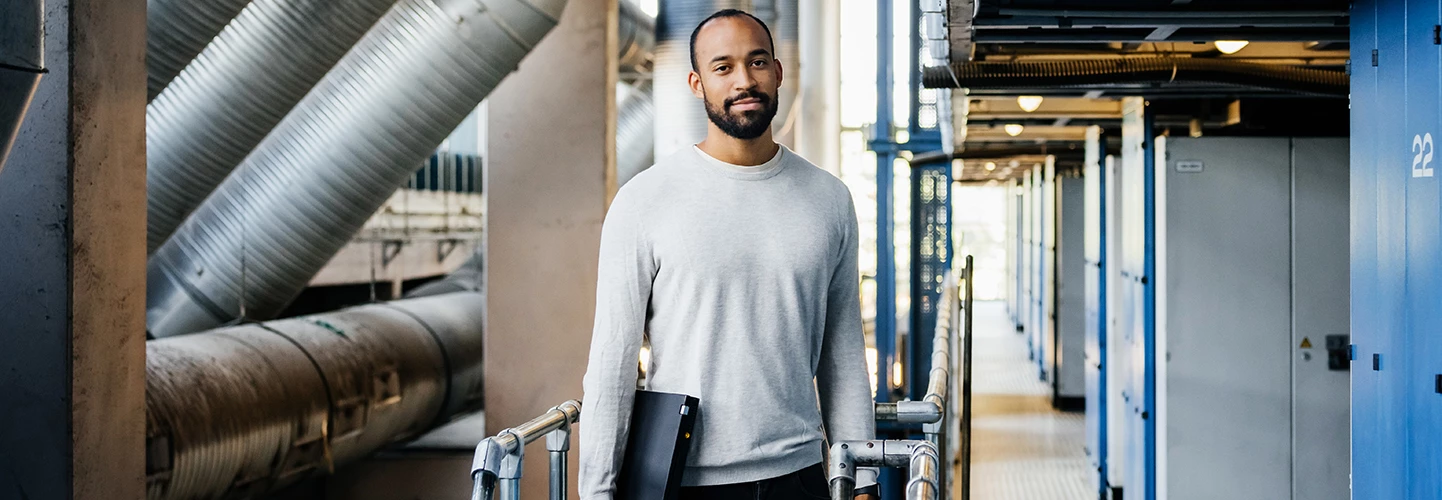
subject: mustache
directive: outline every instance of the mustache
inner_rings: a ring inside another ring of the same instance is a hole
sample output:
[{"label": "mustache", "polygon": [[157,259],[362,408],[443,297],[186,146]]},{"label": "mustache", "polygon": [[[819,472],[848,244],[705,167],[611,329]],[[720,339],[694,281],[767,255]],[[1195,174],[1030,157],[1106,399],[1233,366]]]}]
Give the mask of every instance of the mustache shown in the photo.
[{"label": "mustache", "polygon": [[770,97],[767,95],[757,90],[749,90],[728,98],[723,101],[723,105],[727,110],[737,101],[749,98],[756,98],[762,105],[769,103]]}]

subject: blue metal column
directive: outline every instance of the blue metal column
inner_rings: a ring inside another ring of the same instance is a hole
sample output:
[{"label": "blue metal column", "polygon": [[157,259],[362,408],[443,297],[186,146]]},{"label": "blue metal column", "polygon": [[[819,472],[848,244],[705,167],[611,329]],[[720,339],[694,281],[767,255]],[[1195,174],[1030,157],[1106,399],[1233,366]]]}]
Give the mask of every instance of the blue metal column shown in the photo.
[{"label": "blue metal column", "polygon": [[877,353],[877,390],[875,397],[877,402],[890,402],[890,370],[896,359],[894,348],[896,331],[895,261],[893,236],[894,204],[892,197],[892,174],[897,148],[893,139],[891,101],[889,97],[892,93],[892,1],[878,0],[877,29],[877,114],[868,146],[876,153],[877,219],[876,319],[874,331]]},{"label": "blue metal column", "polygon": [[1145,423],[1145,471],[1146,483],[1145,500],[1157,500],[1157,458],[1158,448],[1156,423],[1157,419],[1156,394],[1156,290],[1155,217],[1156,212],[1155,173],[1156,152],[1155,145],[1155,113],[1148,105],[1144,112],[1144,151],[1144,218],[1144,272],[1141,282],[1143,293],[1143,318],[1145,358],[1144,366],[1145,394],[1142,418]]}]

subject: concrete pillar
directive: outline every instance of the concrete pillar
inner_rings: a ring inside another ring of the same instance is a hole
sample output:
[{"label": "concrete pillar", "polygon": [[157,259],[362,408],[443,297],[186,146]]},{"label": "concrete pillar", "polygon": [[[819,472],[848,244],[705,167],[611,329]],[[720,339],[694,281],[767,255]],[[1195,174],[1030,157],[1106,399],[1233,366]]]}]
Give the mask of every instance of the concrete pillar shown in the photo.
[{"label": "concrete pillar", "polygon": [[0,181],[0,358],[0,498],[63,499],[142,499],[145,494],[144,331],[145,235],[145,0],[46,0],[45,57],[51,71],[42,78]]},{"label": "concrete pillar", "polygon": [[[519,424],[568,399],[579,399],[593,321],[598,244],[605,209],[615,191],[615,100],[617,36],[617,0],[571,0],[559,25],[489,97],[486,222],[488,315],[485,372],[486,424],[489,435]],[[542,439],[527,449],[523,495],[543,499],[547,490],[547,456]],[[574,451],[569,468],[573,493],[576,464]]]},{"label": "concrete pillar", "polygon": [[800,116],[796,127],[796,151],[818,166],[836,175],[840,174],[840,127],[839,14],[840,6],[832,0],[799,0],[800,61],[792,62],[788,69],[800,67],[792,71],[799,79]]}]

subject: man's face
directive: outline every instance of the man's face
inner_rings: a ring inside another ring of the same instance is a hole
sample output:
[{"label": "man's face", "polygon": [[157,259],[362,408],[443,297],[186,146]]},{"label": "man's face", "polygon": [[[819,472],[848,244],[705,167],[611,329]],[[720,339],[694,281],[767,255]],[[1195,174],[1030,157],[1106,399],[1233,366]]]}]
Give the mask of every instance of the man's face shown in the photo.
[{"label": "man's face", "polygon": [[782,77],[781,65],[773,57],[771,44],[764,29],[752,19],[740,16],[715,19],[705,25],[697,35],[694,47],[697,70],[690,75],[689,81],[694,95],[704,100],[707,113],[711,121],[726,134],[739,139],[755,139],[767,131],[778,109],[777,96]]}]

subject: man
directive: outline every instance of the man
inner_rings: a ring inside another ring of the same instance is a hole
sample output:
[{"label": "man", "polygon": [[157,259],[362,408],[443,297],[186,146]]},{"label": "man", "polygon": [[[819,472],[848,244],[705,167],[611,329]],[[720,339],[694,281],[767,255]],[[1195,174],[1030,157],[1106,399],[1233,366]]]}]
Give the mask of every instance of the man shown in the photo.
[{"label": "man", "polygon": [[[704,21],[692,32],[690,88],[704,103],[710,122],[705,140],[662,159],[620,189],[607,215],[601,240],[596,316],[584,394],[580,434],[580,494],[583,499],[612,499],[628,433],[640,345],[649,338],[652,356],[647,380],[650,390],[689,394],[701,400],[683,482],[683,499],[829,499],[823,441],[873,439],[874,420],[858,300],[857,223],[849,192],[839,180],[774,142],[770,130],[783,73],[768,27],[754,16],[737,10],[722,10]],[[875,470],[858,470],[858,498],[874,498]]]}]

